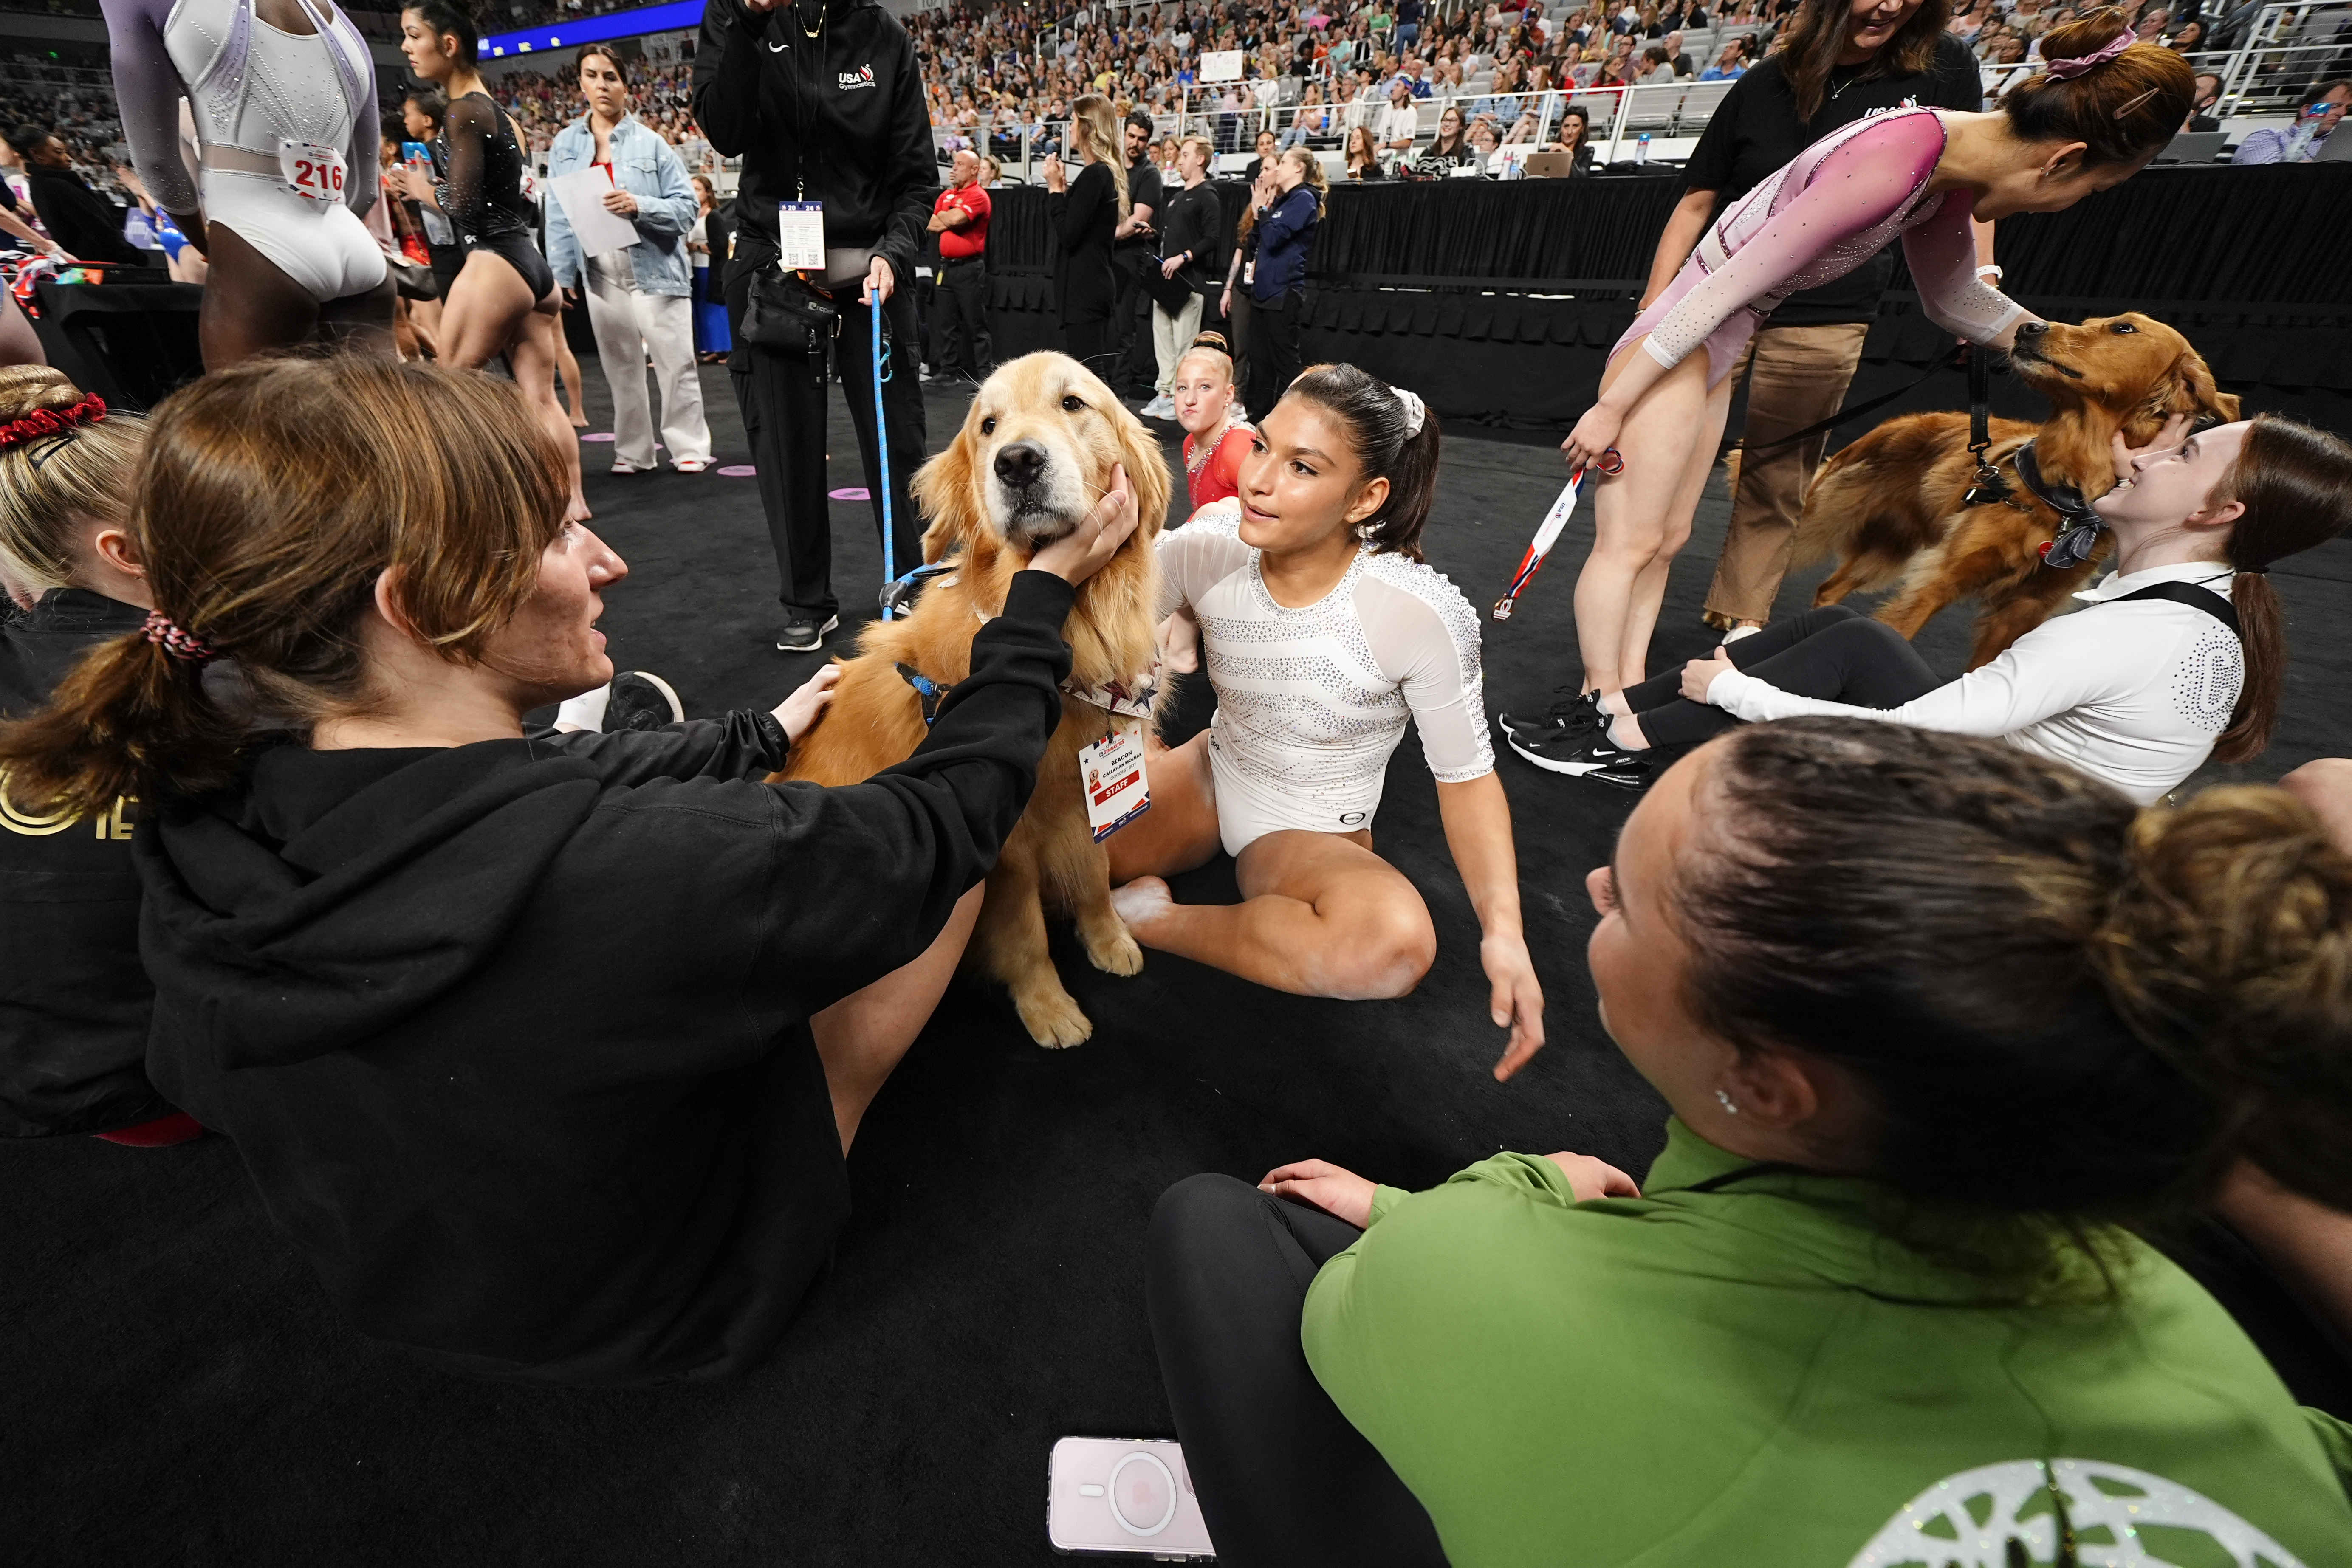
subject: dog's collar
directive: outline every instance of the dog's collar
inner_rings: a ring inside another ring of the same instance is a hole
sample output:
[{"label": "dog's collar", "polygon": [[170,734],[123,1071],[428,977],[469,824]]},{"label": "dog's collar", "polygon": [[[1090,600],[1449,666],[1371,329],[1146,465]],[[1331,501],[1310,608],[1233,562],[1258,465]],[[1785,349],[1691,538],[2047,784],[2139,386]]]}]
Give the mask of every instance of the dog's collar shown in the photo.
[{"label": "dog's collar", "polygon": [[[1152,715],[1159,686],[1159,671],[1156,665],[1128,681],[1113,681],[1100,686],[1079,685],[1066,679],[1059,685],[1064,694],[1105,711],[1108,715],[1149,720]],[[906,662],[895,663],[896,673],[917,693],[927,727],[934,724],[940,706],[955,687],[937,683]]]},{"label": "dog's collar", "polygon": [[2077,486],[2046,481],[2040,468],[2034,442],[2029,441],[2013,454],[2012,464],[2020,480],[2029,493],[2061,516],[2063,523],[2055,538],[2039,547],[2043,564],[2057,569],[2067,569],[2087,563],[2095,551],[2104,522]]}]

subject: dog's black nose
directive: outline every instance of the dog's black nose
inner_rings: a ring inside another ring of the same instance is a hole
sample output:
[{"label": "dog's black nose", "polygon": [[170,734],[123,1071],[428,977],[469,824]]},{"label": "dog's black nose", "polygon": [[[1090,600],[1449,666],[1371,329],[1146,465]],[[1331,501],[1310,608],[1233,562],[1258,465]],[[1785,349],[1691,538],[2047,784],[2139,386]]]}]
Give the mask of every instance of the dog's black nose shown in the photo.
[{"label": "dog's black nose", "polygon": [[2037,339],[2047,333],[2048,326],[2046,321],[2033,320],[2019,324],[2016,336],[2021,339],[2031,338]]},{"label": "dog's black nose", "polygon": [[1017,489],[1028,487],[1038,480],[1047,464],[1047,454],[1042,446],[1032,441],[1018,441],[1007,444],[997,453],[993,461],[996,476],[1007,486]]}]

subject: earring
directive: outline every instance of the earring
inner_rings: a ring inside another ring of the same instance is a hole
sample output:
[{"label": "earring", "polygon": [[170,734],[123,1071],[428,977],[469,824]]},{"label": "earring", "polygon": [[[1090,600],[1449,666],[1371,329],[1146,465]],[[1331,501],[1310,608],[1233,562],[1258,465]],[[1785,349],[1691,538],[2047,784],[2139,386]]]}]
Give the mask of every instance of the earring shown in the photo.
[{"label": "earring", "polygon": [[1727,1113],[1735,1116],[1740,1113],[1738,1107],[1725,1090],[1718,1088],[1716,1092],[1717,1097]]}]

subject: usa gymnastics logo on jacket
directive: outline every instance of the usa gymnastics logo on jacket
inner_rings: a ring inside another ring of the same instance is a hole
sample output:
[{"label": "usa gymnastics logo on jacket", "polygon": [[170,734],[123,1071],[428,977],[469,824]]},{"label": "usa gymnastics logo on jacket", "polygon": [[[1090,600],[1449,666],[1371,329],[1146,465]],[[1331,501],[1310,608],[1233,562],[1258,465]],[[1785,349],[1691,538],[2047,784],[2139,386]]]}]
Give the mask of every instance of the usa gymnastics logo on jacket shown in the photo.
[{"label": "usa gymnastics logo on jacket", "polygon": [[877,84],[873,68],[869,64],[860,68],[856,72],[839,72],[837,78],[838,90],[845,91],[875,88]]}]

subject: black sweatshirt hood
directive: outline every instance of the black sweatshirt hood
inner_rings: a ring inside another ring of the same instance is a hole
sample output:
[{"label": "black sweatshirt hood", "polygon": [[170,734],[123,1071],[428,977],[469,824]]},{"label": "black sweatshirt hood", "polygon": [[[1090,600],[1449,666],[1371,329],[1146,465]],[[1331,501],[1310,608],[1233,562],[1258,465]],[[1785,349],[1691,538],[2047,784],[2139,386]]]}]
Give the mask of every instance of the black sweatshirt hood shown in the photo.
[{"label": "black sweatshirt hood", "polygon": [[314,752],[292,743],[265,750],[240,798],[165,813],[157,831],[137,838],[146,893],[142,948],[163,992],[192,999],[201,1017],[179,1021],[208,1044],[219,1069],[289,1064],[349,1048],[400,1022],[467,980],[502,944],[555,856],[596,805],[601,787],[589,763],[516,739],[438,750]]}]

